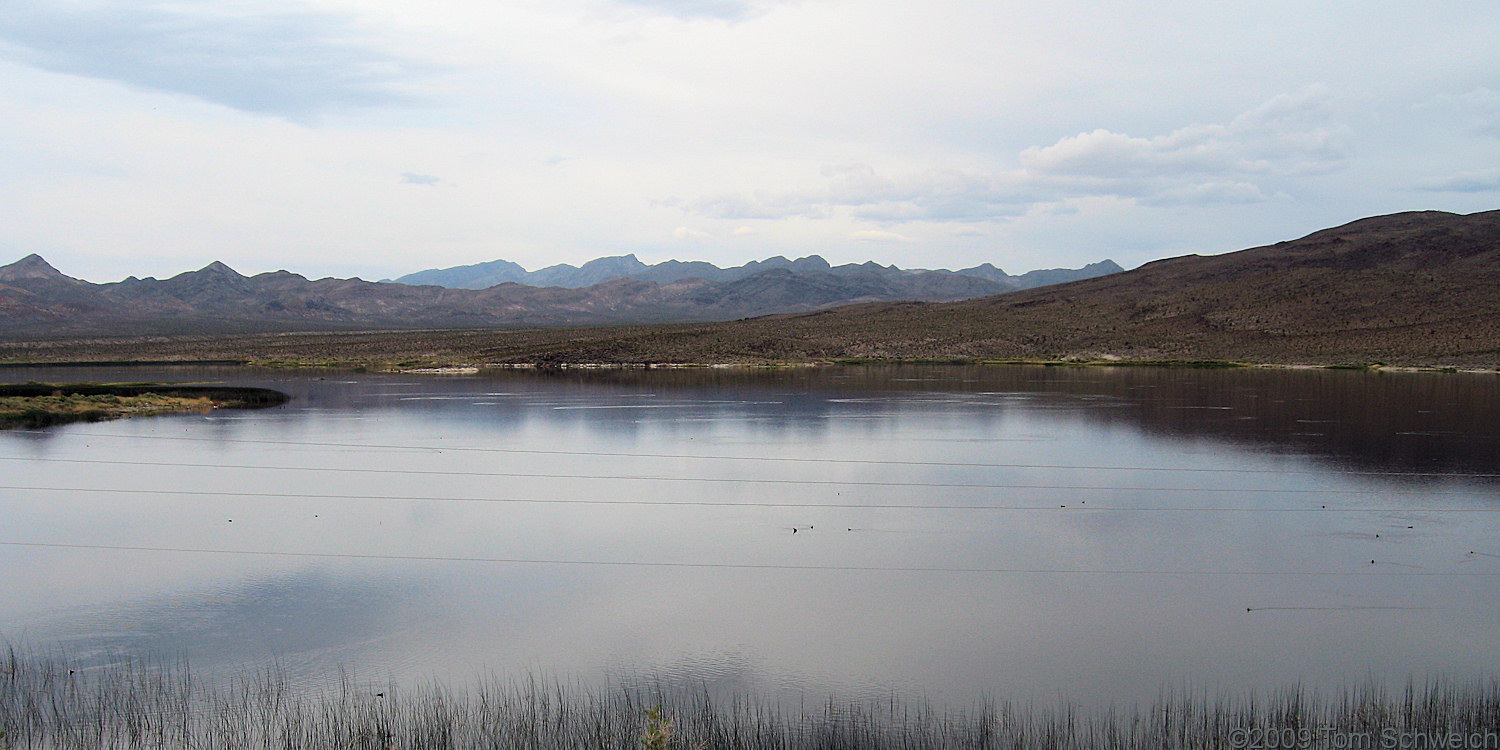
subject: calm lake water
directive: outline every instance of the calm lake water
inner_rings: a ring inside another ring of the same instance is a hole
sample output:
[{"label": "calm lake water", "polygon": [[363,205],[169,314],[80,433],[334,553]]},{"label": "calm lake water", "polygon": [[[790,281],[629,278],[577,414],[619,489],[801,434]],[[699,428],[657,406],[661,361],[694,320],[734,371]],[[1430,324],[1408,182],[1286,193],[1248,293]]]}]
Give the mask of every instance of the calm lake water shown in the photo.
[{"label": "calm lake water", "polygon": [[338,679],[341,670],[361,679],[451,683],[533,673],[592,684],[648,679],[773,696],[903,696],[959,704],[981,696],[1089,703],[1149,701],[1163,689],[1247,690],[1500,675],[1500,375],[1123,368],[893,367],[762,371],[717,370],[430,376],[224,369],[0,369],[0,380],[207,381],[273,387],[294,396],[284,408],[134,419],[0,434],[0,637],[38,650],[63,649],[84,669],[138,654],[183,658],[209,673],[277,662],[308,686]]}]

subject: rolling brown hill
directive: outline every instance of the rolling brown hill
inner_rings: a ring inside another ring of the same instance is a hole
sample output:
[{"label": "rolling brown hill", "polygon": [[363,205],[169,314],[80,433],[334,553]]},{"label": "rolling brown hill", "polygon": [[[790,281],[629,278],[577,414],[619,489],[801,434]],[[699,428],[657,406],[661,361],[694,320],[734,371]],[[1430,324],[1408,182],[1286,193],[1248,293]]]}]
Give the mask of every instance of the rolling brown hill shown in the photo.
[{"label": "rolling brown hill", "polygon": [[1131,271],[1060,285],[951,303],[878,303],[722,323],[513,331],[473,330],[196,339],[190,342],[95,341],[81,345],[0,345],[0,359],[230,358],[370,362],[526,363],[797,362],[849,359],[1226,360],[1291,364],[1384,364],[1500,368],[1500,210],[1469,215],[1418,211],[1366,219],[1290,241],[1218,256],[1185,256],[1151,263]]}]

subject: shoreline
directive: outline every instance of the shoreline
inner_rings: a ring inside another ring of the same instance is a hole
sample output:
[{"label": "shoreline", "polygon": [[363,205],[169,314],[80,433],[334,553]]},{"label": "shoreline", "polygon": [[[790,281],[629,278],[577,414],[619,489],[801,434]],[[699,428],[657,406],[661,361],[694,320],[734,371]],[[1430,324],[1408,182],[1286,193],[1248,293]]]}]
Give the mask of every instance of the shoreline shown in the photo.
[{"label": "shoreline", "polygon": [[766,370],[868,366],[934,366],[1130,368],[1309,370],[1355,371],[1393,373],[1500,374],[1500,367],[1365,363],[1334,364],[1263,362],[1244,360],[1180,359],[1042,359],[948,358],[871,358],[838,358],[816,361],[706,361],[657,362],[613,361],[551,362],[455,362],[447,361],[415,362],[410,359],[395,363],[377,359],[321,360],[279,359],[127,359],[0,362],[0,369],[47,369],[189,367],[220,367],[306,370],[319,369],[440,376],[473,375],[489,371],[683,370],[700,369]]}]

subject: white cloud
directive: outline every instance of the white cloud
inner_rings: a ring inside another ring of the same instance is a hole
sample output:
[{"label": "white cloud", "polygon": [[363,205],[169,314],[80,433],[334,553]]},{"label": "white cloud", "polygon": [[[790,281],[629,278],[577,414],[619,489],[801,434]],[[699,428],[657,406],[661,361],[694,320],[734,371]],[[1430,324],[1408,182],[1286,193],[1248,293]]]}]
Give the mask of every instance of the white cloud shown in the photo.
[{"label": "white cloud", "polygon": [[748,195],[729,193],[702,199],[686,204],[685,209],[709,217],[728,219],[783,219],[797,217],[820,219],[830,217],[830,204],[818,196],[804,193],[772,194],[764,190]]},{"label": "white cloud", "polygon": [[1432,117],[1434,112],[1458,115],[1473,132],[1490,136],[1500,136],[1500,92],[1487,87],[1476,87],[1459,94],[1440,94],[1416,109],[1422,117]]},{"label": "white cloud", "polygon": [[1323,87],[1309,87],[1297,93],[1280,95],[1224,124],[1190,125],[1155,138],[1135,137],[1102,129],[1062,139],[1050,146],[1026,148],[1018,157],[1022,167],[1037,175],[1054,177],[1075,176],[1121,181],[1207,175],[1221,177],[1270,173],[1322,173],[1342,168],[1347,160],[1346,127],[1333,122]]},{"label": "white cloud", "polygon": [[1101,129],[1066,137],[1046,147],[1029,147],[1017,154],[1018,169],[932,168],[885,176],[866,163],[846,163],[820,168],[821,187],[783,192],[725,193],[685,204],[688,211],[723,219],[833,219],[841,217],[880,223],[957,222],[1010,219],[1039,206],[1078,196],[1112,196],[1137,199],[1144,205],[1204,205],[1251,204],[1269,199],[1258,179],[1339,171],[1347,162],[1346,127],[1333,120],[1325,88],[1308,87],[1300,92],[1276,97],[1224,124],[1192,124],[1149,139]]},{"label": "white cloud", "polygon": [[953,236],[960,237],[982,237],[989,236],[991,233],[979,227],[971,226],[958,226],[951,229],[949,233]]},{"label": "white cloud", "polygon": [[1425,107],[1451,107],[1476,112],[1487,113],[1500,112],[1500,91],[1481,86],[1473,88],[1459,94],[1442,93],[1435,96],[1427,103]]},{"label": "white cloud", "polygon": [[858,219],[882,222],[933,221],[965,221],[1015,215],[1025,211],[1025,194],[1016,175],[990,174],[977,170],[929,169],[891,177],[882,176],[867,164],[822,168],[823,185],[819,188],[781,193],[725,194],[687,204],[690,211],[720,218],[747,219],[790,218],[831,219],[844,209]]},{"label": "white cloud", "polygon": [[44,70],[120,82],[137,88],[182,94],[249,112],[268,113],[300,118],[327,111],[411,103],[417,99],[406,84],[434,72],[437,68],[389,53],[360,31],[354,13],[322,11],[303,4],[282,0],[248,6],[232,3],[186,4],[163,2],[51,2],[47,0],[11,0],[0,28],[0,55]]},{"label": "white cloud", "polygon": [[[84,275],[168,274],[221,259],[244,271],[281,267],[313,273],[378,276],[504,257],[532,267],[673,246],[725,265],[774,254],[945,268],[988,261],[1014,270],[1079,264],[1107,256],[1132,264],[1170,253],[1234,249],[1297,236],[1362,215],[1406,208],[1471,211],[1494,207],[1486,176],[1465,174],[1500,164],[1500,49],[1489,38],[1500,24],[1500,4],[1374,4],[1348,9],[1272,0],[1253,15],[1223,4],[1168,0],[1153,13],[1129,13],[1101,0],[1063,0],[1054,4],[798,0],[433,0],[12,0],[0,19],[0,244],[39,253]],[[919,244],[879,244],[850,235],[875,230],[922,239]],[[441,178],[441,189],[417,189],[404,172]],[[723,242],[674,241],[679,226]]]},{"label": "white cloud", "polygon": [[1486,170],[1470,171],[1442,177],[1424,179],[1417,183],[1417,190],[1433,192],[1477,193],[1484,192],[1500,191],[1500,170]]},{"label": "white cloud", "polygon": [[441,184],[443,181],[439,177],[431,175],[409,172],[405,172],[402,176],[401,183],[406,184],[424,186],[431,186]]},{"label": "white cloud", "polygon": [[707,18],[720,20],[737,21],[756,16],[767,11],[775,3],[758,0],[612,0],[619,5],[648,12],[663,14],[686,20]]},{"label": "white cloud", "polygon": [[679,240],[694,241],[701,241],[711,239],[712,235],[707,232],[683,226],[678,226],[672,233],[673,237]]},{"label": "white cloud", "polygon": [[1268,201],[1269,197],[1257,186],[1248,182],[1209,182],[1171,188],[1141,199],[1142,204],[1156,206],[1197,206],[1254,203]]},{"label": "white cloud", "polygon": [[685,204],[689,211],[716,218],[846,218],[881,223],[996,221],[1019,216],[1040,205],[1057,203],[1071,197],[1108,196],[1134,199],[1147,206],[1250,204],[1269,199],[1256,180],[1339,171],[1347,164],[1346,128],[1333,120],[1326,90],[1316,86],[1273,98],[1223,124],[1189,125],[1156,137],[1137,137],[1102,129],[1064,138],[1049,146],[1025,148],[1016,157],[1018,167],[1009,169],[929,168],[888,177],[864,162],[822,167],[820,188],[782,192],[728,193]]},{"label": "white cloud", "polygon": [[895,243],[910,244],[920,242],[917,239],[893,232],[881,230],[860,230],[849,233],[849,238],[866,242],[883,243]]}]

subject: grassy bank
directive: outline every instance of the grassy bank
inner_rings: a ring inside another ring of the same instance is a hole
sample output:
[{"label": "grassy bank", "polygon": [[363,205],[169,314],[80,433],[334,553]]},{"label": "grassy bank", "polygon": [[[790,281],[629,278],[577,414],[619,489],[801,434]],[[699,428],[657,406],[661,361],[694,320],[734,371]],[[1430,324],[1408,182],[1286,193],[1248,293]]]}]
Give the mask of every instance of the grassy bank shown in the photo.
[{"label": "grassy bank", "polygon": [[22,384],[0,384],[0,428],[31,428],[82,421],[91,422],[135,416],[192,411],[205,411],[216,408],[258,408],[286,403],[286,395],[269,389],[167,384],[106,384],[84,383],[64,384],[31,382]]},{"label": "grassy bank", "polygon": [[64,661],[10,651],[0,668],[0,729],[6,750],[29,748],[231,748],[272,747],[294,750],[345,748],[432,750],[455,748],[681,748],[765,750],[868,748],[993,748],[1067,750],[1074,748],[1245,748],[1257,743],[1256,733],[1276,732],[1277,738],[1258,737],[1261,746],[1348,747],[1339,740],[1372,738],[1367,747],[1379,747],[1383,737],[1491,736],[1490,748],[1500,741],[1500,683],[1412,685],[1396,692],[1369,685],[1326,696],[1293,689],[1258,698],[1198,695],[1167,696],[1151,707],[1084,712],[1075,708],[983,702],[964,712],[939,712],[923,704],[892,699],[863,703],[829,702],[804,712],[786,713],[749,697],[712,698],[701,692],[644,687],[601,690],[564,686],[532,678],[458,691],[434,685],[410,689],[343,684],[319,693],[290,689],[284,674],[272,668],[220,684],[204,684],[182,665],[138,662],[74,673]]}]

